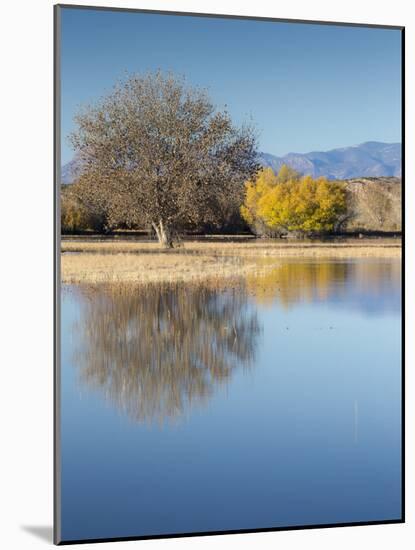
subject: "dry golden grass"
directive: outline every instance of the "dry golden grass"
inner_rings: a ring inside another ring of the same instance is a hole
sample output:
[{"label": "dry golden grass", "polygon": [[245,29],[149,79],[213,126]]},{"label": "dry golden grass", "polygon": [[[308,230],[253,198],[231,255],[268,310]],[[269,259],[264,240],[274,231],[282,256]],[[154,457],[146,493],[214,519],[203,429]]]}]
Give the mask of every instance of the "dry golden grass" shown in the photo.
[{"label": "dry golden grass", "polygon": [[302,255],[313,253],[320,254],[326,251],[333,253],[346,251],[353,254],[372,255],[378,255],[381,251],[400,252],[401,246],[400,239],[369,240],[342,241],[336,242],[289,241],[279,240],[253,240],[245,242],[216,242],[190,241],[179,247],[172,249],[163,249],[157,242],[111,241],[90,242],[68,241],[62,241],[62,252],[85,252],[107,254],[129,253],[142,254],[155,253],[164,255],[185,254],[205,255],[209,254],[239,256],[253,256],[283,255],[289,254]]},{"label": "dry golden grass", "polygon": [[321,243],[299,242],[291,243],[275,241],[256,241],[240,243],[208,242],[187,242],[185,246],[170,250],[162,250],[157,243],[121,242],[69,242],[62,242],[62,283],[88,283],[128,281],[143,282],[194,281],[209,278],[220,278],[259,273],[273,268],[286,258],[330,258],[335,259],[365,257],[377,257],[392,258],[400,257],[401,251],[400,241],[388,242],[374,241],[369,244],[357,241],[352,243]]},{"label": "dry golden grass", "polygon": [[261,268],[255,259],[243,261],[239,258],[225,257],[202,256],[194,257],[189,255],[171,254],[131,254],[127,253],[113,254],[82,253],[76,254],[63,255],[61,260],[62,274],[62,282],[67,283],[73,283],[124,282],[168,282],[200,280],[206,278],[218,277],[222,278],[231,276],[250,273]]}]

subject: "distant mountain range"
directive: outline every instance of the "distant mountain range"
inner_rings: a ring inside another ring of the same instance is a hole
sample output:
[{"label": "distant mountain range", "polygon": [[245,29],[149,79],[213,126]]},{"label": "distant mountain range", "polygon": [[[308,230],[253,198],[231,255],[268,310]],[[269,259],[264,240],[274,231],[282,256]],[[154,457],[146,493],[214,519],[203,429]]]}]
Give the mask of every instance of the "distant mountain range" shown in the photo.
[{"label": "distant mountain range", "polygon": [[[400,143],[387,143],[371,141],[359,145],[335,149],[326,152],[292,153],[280,157],[267,153],[260,153],[258,160],[264,167],[271,167],[274,171],[278,171],[282,165],[286,164],[301,173],[315,176],[325,176],[330,179],[344,179],[362,177],[401,176],[401,160],[402,152]],[[61,181],[65,184],[72,183],[77,178],[81,171],[81,165],[79,160],[76,156],[73,160],[63,165],[61,173]]]},{"label": "distant mountain range", "polygon": [[278,157],[267,153],[261,153],[259,160],[265,167],[270,167],[277,172],[284,163],[304,174],[309,174],[313,176],[325,176],[330,179],[344,179],[360,177],[401,176],[401,143],[386,143],[370,141],[359,145],[335,149],[324,152],[312,152],[303,154],[295,153],[290,153],[282,157]]}]

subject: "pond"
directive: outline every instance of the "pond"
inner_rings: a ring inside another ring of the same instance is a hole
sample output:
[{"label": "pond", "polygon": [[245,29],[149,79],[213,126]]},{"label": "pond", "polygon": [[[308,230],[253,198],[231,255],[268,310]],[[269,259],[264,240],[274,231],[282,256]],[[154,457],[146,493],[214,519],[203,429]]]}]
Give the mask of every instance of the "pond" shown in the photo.
[{"label": "pond", "polygon": [[370,259],[282,261],[274,270],[241,279],[197,283],[136,286],[122,284],[110,287],[64,286],[62,290],[61,410],[62,540],[88,539],[390,520],[401,518],[401,272],[400,259]]}]

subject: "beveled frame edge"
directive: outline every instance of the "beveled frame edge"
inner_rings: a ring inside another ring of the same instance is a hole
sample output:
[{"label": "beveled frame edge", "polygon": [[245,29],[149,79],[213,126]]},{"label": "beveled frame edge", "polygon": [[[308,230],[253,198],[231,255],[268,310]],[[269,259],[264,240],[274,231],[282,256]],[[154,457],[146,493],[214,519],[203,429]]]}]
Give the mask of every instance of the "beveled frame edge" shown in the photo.
[{"label": "beveled frame edge", "polygon": [[53,184],[54,222],[54,253],[53,257],[54,269],[53,289],[54,295],[54,310],[53,314],[54,324],[54,344],[53,355],[54,359],[53,378],[53,426],[54,436],[53,447],[54,451],[53,468],[53,543],[58,545],[61,541],[61,460],[60,427],[61,381],[61,270],[60,259],[61,237],[60,203],[61,171],[61,80],[60,76],[61,60],[61,9],[57,4],[53,8],[53,83],[54,88],[53,109],[53,124],[54,128],[53,151],[53,168],[54,180]]}]

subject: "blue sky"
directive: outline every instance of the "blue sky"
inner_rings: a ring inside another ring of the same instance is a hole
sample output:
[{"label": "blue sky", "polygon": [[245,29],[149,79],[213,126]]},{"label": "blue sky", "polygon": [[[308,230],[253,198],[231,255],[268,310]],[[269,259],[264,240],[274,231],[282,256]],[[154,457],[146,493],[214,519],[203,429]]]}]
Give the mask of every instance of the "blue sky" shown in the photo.
[{"label": "blue sky", "polygon": [[110,91],[115,82],[129,73],[161,69],[184,75],[190,84],[207,87],[214,102],[220,107],[226,105],[236,123],[253,120],[259,132],[259,144],[262,151],[278,155],[354,145],[369,140],[397,142],[401,139],[401,59],[399,30],[211,18],[62,8],[61,88],[62,92],[62,163],[69,161],[74,156],[65,136],[73,129],[73,116],[80,105],[93,101]]}]

